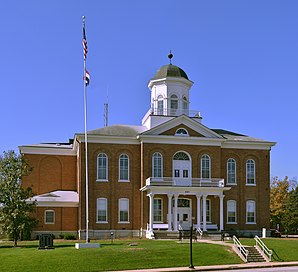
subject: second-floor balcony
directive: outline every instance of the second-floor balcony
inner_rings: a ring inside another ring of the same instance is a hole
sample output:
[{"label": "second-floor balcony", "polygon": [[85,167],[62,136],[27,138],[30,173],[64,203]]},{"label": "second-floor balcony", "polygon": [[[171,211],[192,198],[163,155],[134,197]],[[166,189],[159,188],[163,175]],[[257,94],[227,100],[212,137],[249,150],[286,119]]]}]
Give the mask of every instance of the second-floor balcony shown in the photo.
[{"label": "second-floor balcony", "polygon": [[150,177],[146,179],[146,186],[162,186],[183,187],[205,187],[220,188],[224,187],[224,179],[220,178],[212,178],[208,179],[200,178],[186,178],[164,177],[159,178],[155,177]]}]

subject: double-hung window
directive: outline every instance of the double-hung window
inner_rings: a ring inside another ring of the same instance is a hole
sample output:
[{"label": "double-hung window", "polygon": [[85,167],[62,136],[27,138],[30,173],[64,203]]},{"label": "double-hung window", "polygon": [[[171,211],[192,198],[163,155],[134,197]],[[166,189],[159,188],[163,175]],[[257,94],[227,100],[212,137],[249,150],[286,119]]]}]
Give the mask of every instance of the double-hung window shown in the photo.
[{"label": "double-hung window", "polygon": [[237,222],[236,219],[236,201],[234,200],[228,200],[227,203],[227,223],[228,223],[232,224]]},{"label": "double-hung window", "polygon": [[154,204],[153,202],[154,206],[153,219],[154,222],[163,222],[162,217],[162,199],[158,198],[154,198]]},{"label": "double-hung window", "polygon": [[211,163],[210,163],[211,161],[210,156],[206,154],[201,157],[201,178],[206,179],[210,179],[211,177]]},{"label": "double-hung window", "polygon": [[163,174],[162,163],[163,165],[163,160],[162,156],[159,152],[155,152],[152,157],[152,177],[157,178],[162,178]]},{"label": "double-hung window", "polygon": [[45,213],[45,219],[44,217],[45,221],[44,219],[45,224],[55,224],[55,211],[53,210],[46,210]]},{"label": "double-hung window", "polygon": [[129,199],[127,198],[120,198],[119,201],[119,223],[129,223]]},{"label": "double-hung window", "polygon": [[227,165],[227,184],[236,184],[236,163],[235,159],[230,158],[229,160],[228,158]]},{"label": "double-hung window", "polygon": [[255,224],[256,222],[256,206],[255,201],[252,200],[248,200],[246,203],[246,223],[249,224]]},{"label": "double-hung window", "polygon": [[107,181],[108,179],[108,159],[106,154],[102,153],[100,153],[97,157],[97,180],[100,181]]},{"label": "double-hung window", "polygon": [[98,198],[97,201],[97,223],[107,223],[107,199],[105,198]]}]

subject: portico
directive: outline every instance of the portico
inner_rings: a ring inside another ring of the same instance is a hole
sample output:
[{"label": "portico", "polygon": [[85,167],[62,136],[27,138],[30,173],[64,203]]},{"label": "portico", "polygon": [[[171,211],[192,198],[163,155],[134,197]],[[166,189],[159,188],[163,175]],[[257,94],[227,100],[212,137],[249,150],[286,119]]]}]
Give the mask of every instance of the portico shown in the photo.
[{"label": "portico", "polygon": [[[147,196],[149,197],[149,219],[147,233],[148,238],[152,237],[156,225],[157,226],[167,226],[167,231],[178,231],[180,226],[181,227],[193,224],[197,228],[207,231],[208,227],[214,228],[214,226],[220,230],[224,230],[224,192],[230,189],[230,187],[224,187],[224,179],[190,179],[189,186],[181,185],[181,183],[177,183],[171,178],[161,178],[163,179],[148,178],[146,181],[146,185],[140,190],[147,192]],[[167,208],[167,219],[161,224],[155,224],[154,219],[154,197],[163,195],[167,195],[167,205],[163,205]],[[210,222],[210,205],[208,206],[207,198],[211,197],[214,197],[218,199],[219,203],[219,221],[219,226]],[[196,215],[193,217],[192,209],[196,209]]]}]

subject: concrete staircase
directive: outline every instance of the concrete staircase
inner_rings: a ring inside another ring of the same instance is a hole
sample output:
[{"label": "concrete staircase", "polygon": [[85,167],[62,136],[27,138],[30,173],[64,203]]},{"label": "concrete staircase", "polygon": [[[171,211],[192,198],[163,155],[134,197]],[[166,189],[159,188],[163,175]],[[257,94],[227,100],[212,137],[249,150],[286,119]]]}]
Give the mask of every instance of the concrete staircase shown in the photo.
[{"label": "concrete staircase", "polygon": [[247,262],[266,262],[266,260],[264,258],[255,247],[245,247],[245,249],[249,251]]}]

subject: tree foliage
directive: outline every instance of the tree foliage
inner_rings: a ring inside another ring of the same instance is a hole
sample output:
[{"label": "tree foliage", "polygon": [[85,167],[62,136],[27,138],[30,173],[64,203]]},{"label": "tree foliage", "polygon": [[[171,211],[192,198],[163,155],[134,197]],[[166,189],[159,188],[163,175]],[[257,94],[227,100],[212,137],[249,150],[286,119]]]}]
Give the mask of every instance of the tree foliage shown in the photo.
[{"label": "tree foliage", "polygon": [[22,177],[29,174],[31,172],[31,168],[22,155],[18,155],[13,151],[3,152],[3,156],[0,156],[0,212],[1,232],[5,232],[8,236],[13,238],[15,247],[23,232],[33,229],[37,222],[32,216],[35,206],[35,202],[29,203],[26,201],[33,196],[32,189],[30,188],[23,188],[21,182]]},{"label": "tree foliage", "polygon": [[297,181],[294,179],[290,180],[286,176],[282,181],[278,177],[274,177],[271,182],[270,199],[270,215],[271,225],[274,227],[278,227],[278,226],[287,231],[296,231],[298,227],[298,190]]}]

